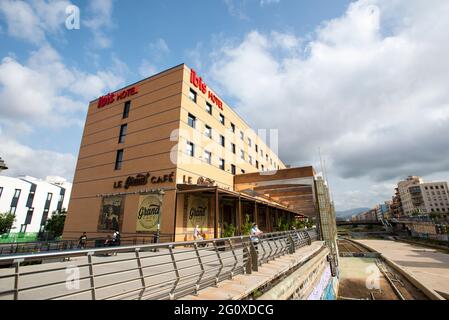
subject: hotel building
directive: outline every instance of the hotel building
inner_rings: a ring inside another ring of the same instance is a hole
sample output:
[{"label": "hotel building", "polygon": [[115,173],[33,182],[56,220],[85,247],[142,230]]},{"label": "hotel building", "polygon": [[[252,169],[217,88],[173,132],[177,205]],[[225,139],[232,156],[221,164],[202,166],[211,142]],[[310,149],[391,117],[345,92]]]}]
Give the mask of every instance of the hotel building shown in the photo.
[{"label": "hotel building", "polygon": [[87,232],[90,237],[102,237],[116,229],[120,230],[123,237],[148,237],[158,231],[174,240],[191,240],[193,228],[198,225],[209,238],[222,236],[230,225],[235,226],[238,234],[248,215],[251,222],[257,222],[263,231],[275,230],[279,219],[291,220],[295,219],[314,218],[319,214],[315,186],[315,173],[312,167],[296,168],[287,168],[278,156],[248,124],[213,91],[195,71],[182,64],[92,101],[89,106],[76,168],[71,199],[64,231],[63,238],[68,239],[78,238],[82,232]]}]

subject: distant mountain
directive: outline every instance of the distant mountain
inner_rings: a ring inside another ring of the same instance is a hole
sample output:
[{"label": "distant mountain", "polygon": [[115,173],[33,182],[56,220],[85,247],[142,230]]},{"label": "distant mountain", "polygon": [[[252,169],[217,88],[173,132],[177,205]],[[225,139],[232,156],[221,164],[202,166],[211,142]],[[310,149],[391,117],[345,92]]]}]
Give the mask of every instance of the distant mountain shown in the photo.
[{"label": "distant mountain", "polygon": [[353,216],[351,215],[355,215],[366,212],[367,211],[371,209],[369,208],[353,208],[355,209],[351,209],[342,211],[336,211],[336,217],[339,218],[347,218]]}]

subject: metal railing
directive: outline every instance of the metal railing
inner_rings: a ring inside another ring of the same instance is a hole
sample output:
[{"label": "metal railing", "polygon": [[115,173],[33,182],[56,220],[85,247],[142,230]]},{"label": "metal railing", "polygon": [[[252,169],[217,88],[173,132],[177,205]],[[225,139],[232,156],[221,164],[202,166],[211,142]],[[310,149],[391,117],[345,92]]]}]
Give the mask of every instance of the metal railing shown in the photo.
[{"label": "metal railing", "polygon": [[[52,240],[50,241],[18,242],[12,243],[0,243],[0,256],[30,253],[34,253],[56,251],[73,250],[80,249],[79,240]],[[160,242],[173,242],[173,234],[160,234],[158,240],[156,240],[157,235],[155,234],[150,236],[142,237],[129,236],[121,237],[120,245],[135,245],[148,244]],[[99,238],[89,238],[84,246],[87,249],[92,248],[107,247],[106,242],[107,238],[103,237]]]},{"label": "metal railing", "polygon": [[0,282],[0,299],[43,299],[47,300],[74,299],[92,300],[131,299],[177,299],[190,294],[196,294],[203,288],[216,285],[223,280],[230,279],[239,274],[248,274],[258,270],[259,266],[282,255],[295,252],[298,248],[309,245],[317,238],[317,232],[313,230],[296,230],[263,234],[257,238],[246,236],[185,242],[178,242],[131,246],[42,253],[0,257]]}]

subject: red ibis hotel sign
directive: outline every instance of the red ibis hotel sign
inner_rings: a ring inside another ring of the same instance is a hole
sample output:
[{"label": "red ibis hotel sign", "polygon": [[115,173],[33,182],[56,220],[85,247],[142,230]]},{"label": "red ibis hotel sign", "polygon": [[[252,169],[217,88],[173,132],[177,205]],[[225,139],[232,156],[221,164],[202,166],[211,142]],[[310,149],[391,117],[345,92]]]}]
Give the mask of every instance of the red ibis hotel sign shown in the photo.
[{"label": "red ibis hotel sign", "polygon": [[114,102],[117,101],[127,98],[138,93],[138,88],[139,87],[135,86],[117,93],[110,93],[106,95],[99,98],[98,104],[98,108],[101,108]]},{"label": "red ibis hotel sign", "polygon": [[210,100],[222,110],[223,110],[223,104],[221,100],[211,91],[207,90],[207,86],[203,81],[201,77],[198,77],[197,73],[192,69],[191,68],[190,78],[190,82],[204,94],[208,93],[207,94],[209,100]]}]

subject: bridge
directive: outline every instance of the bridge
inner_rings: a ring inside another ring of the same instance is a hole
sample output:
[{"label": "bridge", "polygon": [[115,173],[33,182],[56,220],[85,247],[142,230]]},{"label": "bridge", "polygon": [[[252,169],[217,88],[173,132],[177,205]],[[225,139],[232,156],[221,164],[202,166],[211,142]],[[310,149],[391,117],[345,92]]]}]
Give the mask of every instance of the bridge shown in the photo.
[{"label": "bridge", "polygon": [[[331,281],[336,273],[335,263],[324,243],[319,238],[315,229],[269,233],[261,235],[257,242],[249,236],[244,236],[188,242],[177,242],[154,244],[52,252],[4,256],[0,258],[0,300],[44,299],[57,300],[132,300],[159,299],[164,300],[187,299],[254,299],[253,293],[258,291],[264,294],[257,298],[279,296],[283,293],[283,298],[307,298],[313,295],[318,296],[324,292],[316,294],[315,286],[322,277],[325,285]],[[304,277],[298,277],[296,282],[289,282],[289,295],[285,296],[285,288],[280,290],[282,279],[293,272],[300,272]]]},{"label": "bridge", "polygon": [[351,221],[337,220],[336,222],[337,226],[354,225],[352,226],[361,225],[382,225],[382,222],[377,220],[367,220]]}]

